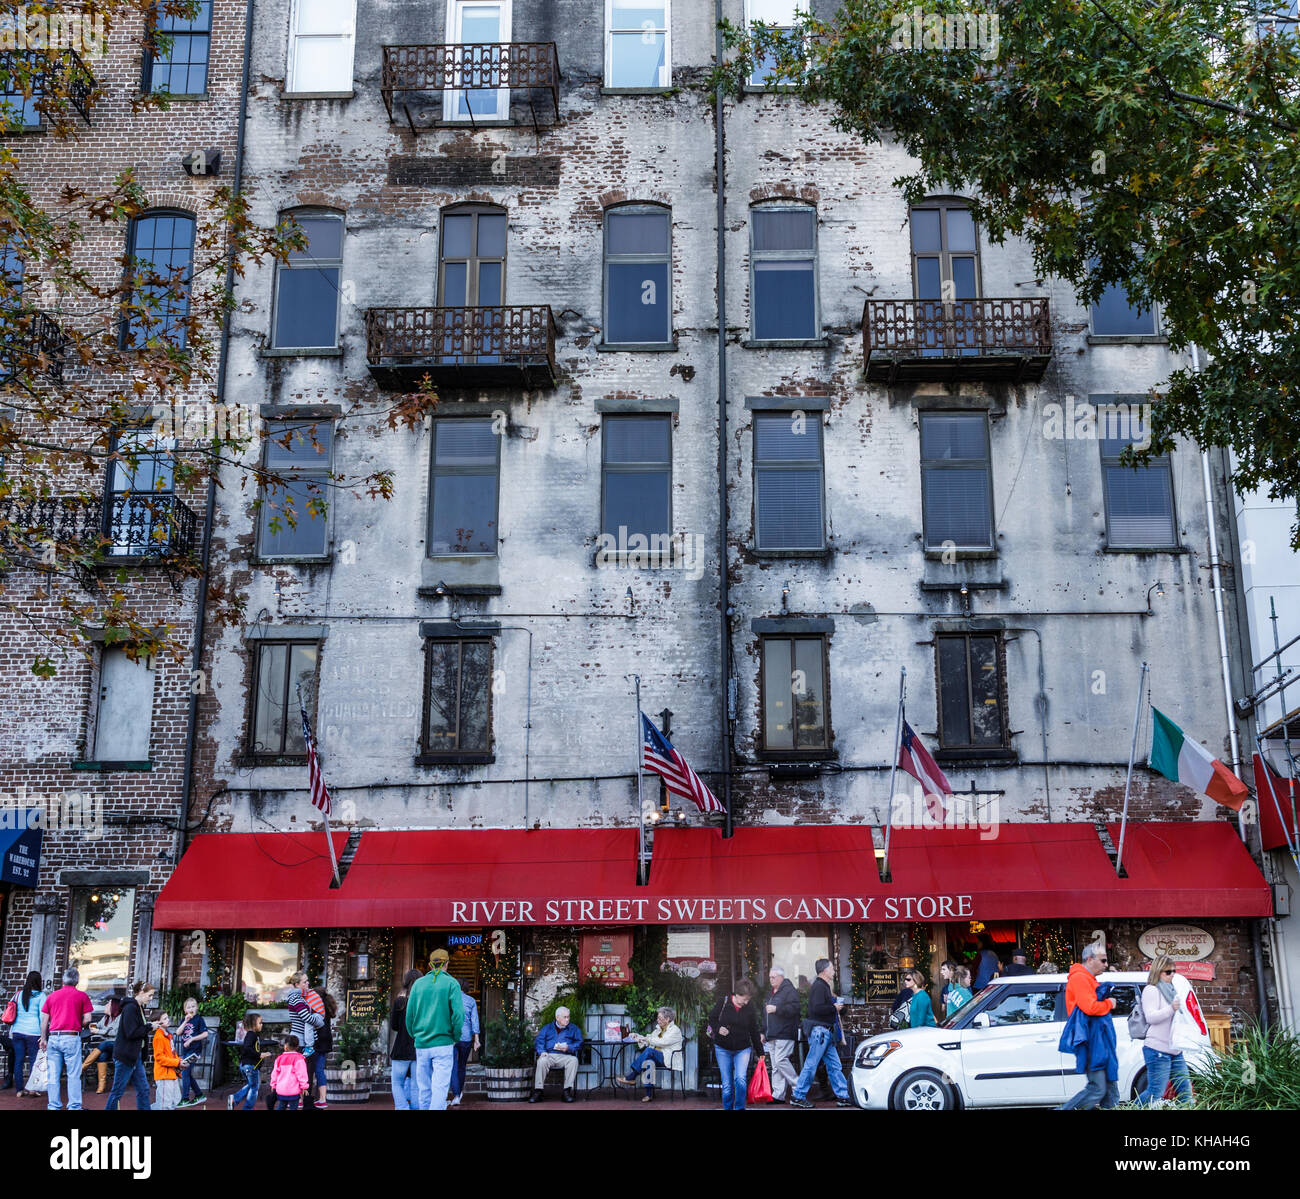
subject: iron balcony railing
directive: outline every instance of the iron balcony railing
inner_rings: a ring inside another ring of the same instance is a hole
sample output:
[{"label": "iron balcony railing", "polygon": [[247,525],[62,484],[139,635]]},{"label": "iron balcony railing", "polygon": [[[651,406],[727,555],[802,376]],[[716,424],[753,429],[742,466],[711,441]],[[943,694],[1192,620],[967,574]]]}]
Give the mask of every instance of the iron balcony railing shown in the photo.
[{"label": "iron balcony railing", "polygon": [[[998,373],[1000,363],[1039,378],[1052,352],[1049,311],[1047,298],[990,299],[934,300],[867,300],[863,315],[864,351],[869,375],[875,377],[905,361],[923,369],[927,360],[938,370],[942,359],[967,361],[972,374]],[[961,368],[961,361],[948,366]]]},{"label": "iron balcony railing", "polygon": [[20,373],[44,371],[54,381],[62,380],[69,339],[55,318],[49,314],[39,310],[21,310],[0,313],[0,383]]},{"label": "iron balcony railing", "polygon": [[[529,92],[529,104],[534,91],[550,93],[553,117],[557,120],[560,73],[556,43],[502,43],[443,44],[383,46],[380,93],[391,121],[394,117],[394,105],[412,95],[451,92],[489,92],[509,89]],[[473,105],[469,105],[463,119],[474,121]],[[534,106],[533,117],[536,124],[538,115]]]},{"label": "iron balcony railing", "polygon": [[56,496],[22,500],[10,497],[0,501],[0,543],[9,547],[22,544],[32,547],[42,542],[92,548],[99,546],[107,559],[140,558],[168,558],[193,556],[198,546],[199,520],[195,512],[171,492],[115,492],[105,498],[81,496]]},{"label": "iron balcony railing", "polygon": [[529,306],[372,308],[366,313],[367,360],[377,379],[399,374],[404,382],[416,381],[426,372],[432,377],[508,382],[518,377],[531,386],[552,383],[555,376],[555,326],[550,305]]},{"label": "iron balcony railing", "polygon": [[[0,98],[9,102],[10,110],[9,119],[11,126],[32,127],[42,124],[42,115],[36,107],[36,101],[52,92],[66,94],[67,100],[86,124],[90,124],[91,98],[97,87],[95,78],[78,54],[70,49],[53,51],[8,49],[0,52]],[[32,94],[26,97],[20,84],[24,79],[28,84]]]}]

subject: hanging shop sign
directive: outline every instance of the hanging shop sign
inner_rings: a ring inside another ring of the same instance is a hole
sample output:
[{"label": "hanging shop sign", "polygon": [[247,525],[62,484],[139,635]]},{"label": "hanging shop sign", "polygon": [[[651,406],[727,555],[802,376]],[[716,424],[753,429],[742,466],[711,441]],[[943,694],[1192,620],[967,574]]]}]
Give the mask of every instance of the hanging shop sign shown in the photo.
[{"label": "hanging shop sign", "polygon": [[896,998],[902,986],[902,971],[896,969],[870,970],[866,971],[866,1003],[890,1002]]},{"label": "hanging shop sign", "polygon": [[1197,926],[1181,924],[1165,924],[1146,930],[1138,937],[1138,949],[1150,960],[1163,954],[1182,962],[1200,961],[1210,956],[1215,946],[1214,938],[1208,931]]},{"label": "hanging shop sign", "polygon": [[18,818],[0,821],[0,881],[33,888],[38,885],[43,831],[42,827],[33,827],[35,817],[40,815],[37,809],[25,811],[10,812],[2,814]]},{"label": "hanging shop sign", "polygon": [[632,972],[629,962],[633,946],[632,933],[584,933],[581,938],[581,978],[586,979],[594,975],[600,975],[606,984],[611,987],[624,985],[632,982]]}]

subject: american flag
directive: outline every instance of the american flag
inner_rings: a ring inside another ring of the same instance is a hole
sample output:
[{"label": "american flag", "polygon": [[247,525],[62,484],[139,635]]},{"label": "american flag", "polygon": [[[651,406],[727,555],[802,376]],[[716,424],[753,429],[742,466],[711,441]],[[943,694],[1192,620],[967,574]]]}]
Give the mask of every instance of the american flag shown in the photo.
[{"label": "american flag", "polygon": [[643,739],[643,764],[646,769],[661,776],[670,792],[691,800],[703,812],[724,812],[723,805],[645,714],[641,713]]},{"label": "american flag", "polygon": [[299,690],[300,707],[303,729],[303,738],[308,759],[310,797],[312,804],[328,817],[331,811],[331,804],[329,795],[320,766],[310,724],[304,702]]},{"label": "american flag", "polygon": [[948,804],[941,796],[952,794],[952,789],[945,775],[908,724],[904,720],[897,766],[920,783],[926,796],[927,807],[932,816],[941,817],[948,811]]}]

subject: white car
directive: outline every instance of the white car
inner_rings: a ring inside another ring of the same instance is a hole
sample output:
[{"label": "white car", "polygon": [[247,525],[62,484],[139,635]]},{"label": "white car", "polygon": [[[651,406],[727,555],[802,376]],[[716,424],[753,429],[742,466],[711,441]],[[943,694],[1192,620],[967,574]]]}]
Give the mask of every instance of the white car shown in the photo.
[{"label": "white car", "polygon": [[[1077,1072],[1074,1055],[1060,1053],[1058,1045],[1065,1023],[1065,973],[997,978],[940,1026],[897,1030],[867,1038],[855,1051],[851,1080],[855,1104],[866,1109],[947,1110],[963,1107],[1058,1106],[1083,1088],[1087,1080]],[[1097,982],[1111,982],[1118,1058],[1118,1087],[1121,1100],[1133,1099],[1147,1084],[1141,1041],[1129,1039],[1127,1017],[1147,980],[1146,972],[1107,972]],[[1197,1064],[1205,1055],[1200,1051],[1183,1055],[1189,1067]]]}]

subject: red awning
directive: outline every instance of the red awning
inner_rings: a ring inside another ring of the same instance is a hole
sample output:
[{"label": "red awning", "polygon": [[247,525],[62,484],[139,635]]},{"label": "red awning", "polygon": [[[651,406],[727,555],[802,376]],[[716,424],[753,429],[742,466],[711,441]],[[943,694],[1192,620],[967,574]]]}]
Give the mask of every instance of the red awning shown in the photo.
[{"label": "red awning", "polygon": [[633,829],[366,831],[340,889],[329,889],[329,866],[317,835],[210,835],[196,839],[157,902],[155,923],[158,928],[231,927],[447,927],[907,921],[1115,918],[1173,919],[1267,916],[1272,912],[1272,893],[1232,828],[1224,822],[1135,823],[1129,824],[1124,853],[1127,878],[1119,878],[1091,824],[1009,824],[990,829],[895,829],[891,840],[891,883],[880,882],[869,826],[774,826],[740,829],[727,841],[714,829],[662,829],[656,834],[649,886],[635,886],[636,833]]},{"label": "red awning", "polygon": [[[323,833],[258,833],[248,834],[204,834],[195,838],[162,890],[155,904],[154,927],[160,929],[334,927],[332,922],[321,923],[319,917],[337,891],[330,890],[332,871]],[[349,836],[345,831],[331,834],[336,855],[341,854]]]}]

